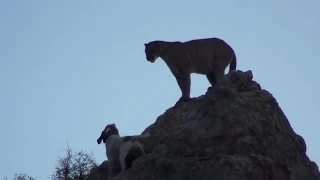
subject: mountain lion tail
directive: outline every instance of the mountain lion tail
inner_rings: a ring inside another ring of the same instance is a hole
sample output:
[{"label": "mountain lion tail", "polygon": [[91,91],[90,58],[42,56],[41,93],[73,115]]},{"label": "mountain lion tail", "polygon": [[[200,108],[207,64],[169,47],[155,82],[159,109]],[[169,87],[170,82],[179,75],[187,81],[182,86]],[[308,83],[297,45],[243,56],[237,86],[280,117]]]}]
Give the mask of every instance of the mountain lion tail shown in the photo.
[{"label": "mountain lion tail", "polygon": [[236,56],[234,52],[232,58],[229,68],[229,72],[234,71],[236,70],[237,62]]}]

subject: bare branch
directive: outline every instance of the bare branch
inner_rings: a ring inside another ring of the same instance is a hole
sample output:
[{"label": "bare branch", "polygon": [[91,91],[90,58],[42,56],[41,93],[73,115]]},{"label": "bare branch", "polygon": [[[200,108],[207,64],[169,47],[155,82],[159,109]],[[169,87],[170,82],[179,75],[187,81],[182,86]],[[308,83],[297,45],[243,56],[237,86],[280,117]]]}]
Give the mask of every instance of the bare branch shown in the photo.
[{"label": "bare branch", "polygon": [[97,166],[97,164],[95,161],[93,151],[89,153],[86,153],[81,150],[80,152],[76,152],[72,150],[69,146],[68,141],[67,144],[67,149],[62,149],[66,151],[66,156],[62,158],[60,157],[58,161],[58,163],[55,168],[55,172],[52,176],[52,180],[85,180],[87,179],[91,169]]}]

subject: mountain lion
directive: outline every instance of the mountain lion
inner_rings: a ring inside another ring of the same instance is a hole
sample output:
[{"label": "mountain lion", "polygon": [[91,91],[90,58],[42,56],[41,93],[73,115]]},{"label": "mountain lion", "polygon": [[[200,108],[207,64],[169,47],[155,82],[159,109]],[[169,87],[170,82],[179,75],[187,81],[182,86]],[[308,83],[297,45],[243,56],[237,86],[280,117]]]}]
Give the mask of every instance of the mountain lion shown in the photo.
[{"label": "mountain lion", "polygon": [[[226,42],[218,38],[208,38],[204,39],[197,39],[185,42],[181,42],[177,41],[173,42],[163,41],[153,41],[145,44],[145,50],[146,58],[149,62],[154,63],[157,58],[161,57],[165,62],[175,77],[178,84],[181,90],[182,94],[180,98],[176,103],[190,100],[191,73],[194,73],[206,75],[206,76],[212,87],[214,87],[217,82],[221,80],[224,75],[224,72],[227,66],[230,64],[229,68],[229,72],[235,70],[237,65],[235,52]],[[207,88],[210,89],[211,87]]]}]

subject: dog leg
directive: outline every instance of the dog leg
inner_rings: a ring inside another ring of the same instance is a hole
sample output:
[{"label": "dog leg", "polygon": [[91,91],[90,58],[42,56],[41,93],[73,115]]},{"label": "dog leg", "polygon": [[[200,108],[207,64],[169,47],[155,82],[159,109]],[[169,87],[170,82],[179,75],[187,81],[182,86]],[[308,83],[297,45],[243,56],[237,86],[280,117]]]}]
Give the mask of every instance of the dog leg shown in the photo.
[{"label": "dog leg", "polygon": [[109,160],[109,165],[108,170],[109,168],[108,177],[111,178],[112,177],[113,171],[113,164],[111,160]]},{"label": "dog leg", "polygon": [[142,144],[138,141],[136,141],[135,144],[136,147],[138,147],[142,154],[142,155],[146,155],[146,153],[144,151],[144,145]]}]

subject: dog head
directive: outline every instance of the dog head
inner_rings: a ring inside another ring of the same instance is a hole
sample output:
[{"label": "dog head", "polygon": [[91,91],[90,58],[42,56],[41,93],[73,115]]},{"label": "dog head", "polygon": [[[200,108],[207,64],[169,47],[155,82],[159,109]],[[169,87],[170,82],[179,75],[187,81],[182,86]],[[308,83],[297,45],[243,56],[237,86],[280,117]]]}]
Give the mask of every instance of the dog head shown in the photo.
[{"label": "dog head", "polygon": [[97,143],[100,144],[102,140],[104,144],[105,142],[106,144],[107,139],[112,135],[119,135],[119,132],[114,123],[112,124],[108,124],[101,133],[100,137],[97,139]]}]

